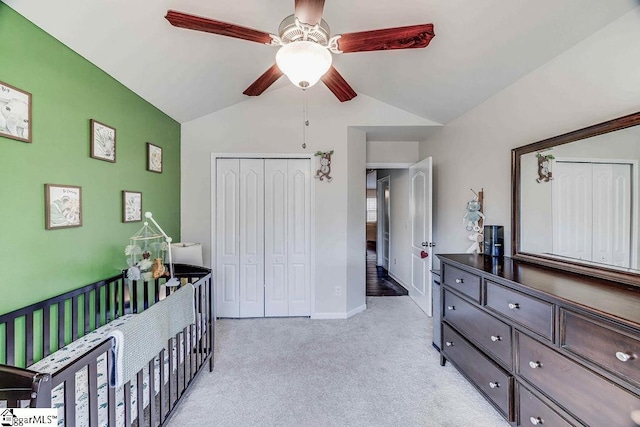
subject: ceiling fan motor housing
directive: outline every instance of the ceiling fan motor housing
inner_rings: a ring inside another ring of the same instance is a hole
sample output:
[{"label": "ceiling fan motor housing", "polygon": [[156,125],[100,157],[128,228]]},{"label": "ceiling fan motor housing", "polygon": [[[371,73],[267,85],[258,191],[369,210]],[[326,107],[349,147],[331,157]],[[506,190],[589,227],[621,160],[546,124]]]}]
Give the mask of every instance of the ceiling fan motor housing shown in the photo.
[{"label": "ceiling fan motor housing", "polygon": [[326,21],[323,18],[317,26],[313,26],[303,23],[299,26],[296,22],[296,17],[292,14],[284,19],[281,23],[278,30],[279,36],[283,43],[287,43],[304,39],[304,33],[303,28],[305,27],[309,29],[307,36],[307,40],[315,42],[325,46],[328,44],[330,33],[330,28]]}]

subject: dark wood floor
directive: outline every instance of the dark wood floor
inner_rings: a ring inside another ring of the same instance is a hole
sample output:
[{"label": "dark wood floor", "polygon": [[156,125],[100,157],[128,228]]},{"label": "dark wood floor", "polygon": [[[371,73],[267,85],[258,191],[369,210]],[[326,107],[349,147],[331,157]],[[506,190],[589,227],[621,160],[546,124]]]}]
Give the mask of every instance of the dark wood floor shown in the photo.
[{"label": "dark wood floor", "polygon": [[377,266],[376,259],[375,242],[367,242],[367,249],[366,262],[367,266],[366,285],[366,296],[397,296],[408,295],[408,291],[402,286],[389,276],[387,271],[382,267]]}]

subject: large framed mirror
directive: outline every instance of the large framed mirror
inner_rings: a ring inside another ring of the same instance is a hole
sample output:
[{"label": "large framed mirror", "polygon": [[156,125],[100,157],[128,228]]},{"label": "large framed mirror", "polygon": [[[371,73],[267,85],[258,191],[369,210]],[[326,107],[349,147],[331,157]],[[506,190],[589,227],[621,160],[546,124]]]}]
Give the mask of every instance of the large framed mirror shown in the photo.
[{"label": "large framed mirror", "polygon": [[640,207],[639,174],[640,152],[640,112],[517,148],[512,150],[512,238],[513,258],[629,284],[640,286],[640,226],[639,221]]}]

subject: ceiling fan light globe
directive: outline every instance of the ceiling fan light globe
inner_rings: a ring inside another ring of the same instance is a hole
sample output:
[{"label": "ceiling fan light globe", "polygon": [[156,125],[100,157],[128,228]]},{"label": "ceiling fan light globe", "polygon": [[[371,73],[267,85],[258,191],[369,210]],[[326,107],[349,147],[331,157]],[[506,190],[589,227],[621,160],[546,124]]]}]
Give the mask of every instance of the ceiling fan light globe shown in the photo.
[{"label": "ceiling fan light globe", "polygon": [[332,62],[332,58],[331,54],[326,48],[319,44],[311,41],[295,41],[282,46],[276,54],[276,62],[281,71],[286,75],[293,84],[301,88],[307,88],[313,86],[330,69]]}]

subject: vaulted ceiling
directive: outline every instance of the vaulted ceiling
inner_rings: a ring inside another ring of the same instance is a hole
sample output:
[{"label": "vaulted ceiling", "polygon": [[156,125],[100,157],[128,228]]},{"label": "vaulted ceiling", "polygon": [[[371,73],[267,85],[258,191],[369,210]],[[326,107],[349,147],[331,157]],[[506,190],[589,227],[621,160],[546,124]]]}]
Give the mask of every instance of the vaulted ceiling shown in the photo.
[{"label": "vaulted ceiling", "polygon": [[[356,91],[425,118],[446,124],[638,5],[638,0],[341,0],[325,0],[324,17],[334,34],[426,23],[434,23],[436,36],[427,48],[334,55],[334,65]],[[186,122],[249,99],[241,93],[274,62],[276,48],[231,38],[173,27],[163,18],[167,10],[172,9],[274,33],[284,17],[293,13],[294,0],[218,0],[205,2],[201,0],[1,0],[18,12],[179,122]],[[290,83],[283,77],[268,90],[275,90]],[[320,83],[309,90],[329,90]]]}]

